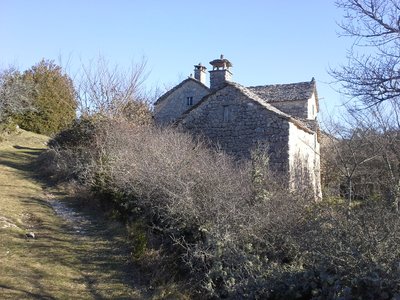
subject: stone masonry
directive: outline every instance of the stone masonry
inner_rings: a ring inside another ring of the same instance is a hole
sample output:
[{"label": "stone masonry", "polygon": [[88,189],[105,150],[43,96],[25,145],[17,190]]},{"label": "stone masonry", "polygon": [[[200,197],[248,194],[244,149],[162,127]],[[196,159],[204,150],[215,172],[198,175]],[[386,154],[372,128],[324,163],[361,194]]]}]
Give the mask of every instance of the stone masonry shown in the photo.
[{"label": "stone masonry", "polygon": [[194,135],[202,135],[237,159],[250,159],[252,150],[261,145],[268,147],[269,163],[271,168],[287,176],[288,186],[295,189],[300,188],[311,187],[317,199],[321,196],[320,179],[320,166],[317,113],[319,108],[315,80],[299,83],[245,87],[232,81],[231,63],[222,56],[210,62],[214,69],[210,71],[210,89],[204,83],[205,67],[200,64],[195,66],[195,78],[188,78],[159,98],[155,104],[155,120],[157,124],[164,126],[172,123],[178,125]]},{"label": "stone masonry", "polygon": [[274,147],[270,147],[270,164],[273,169],[284,171],[288,171],[288,153],[289,125],[284,114],[277,114],[265,109],[265,104],[253,94],[253,100],[247,95],[243,93],[239,85],[232,83],[223,89],[213,94],[209,97],[207,102],[200,106],[191,113],[183,116],[180,125],[192,133],[204,135],[212,141],[217,144],[229,154],[233,155],[239,159],[250,159],[251,151],[260,143],[274,145]]},{"label": "stone masonry", "polygon": [[[159,124],[166,124],[174,122],[177,119],[185,112],[191,108],[199,102],[202,98],[210,93],[209,88],[199,81],[193,78],[188,78],[180,84],[159,98],[155,104],[155,110],[154,114],[155,122]],[[191,98],[191,103],[188,102]]]}]

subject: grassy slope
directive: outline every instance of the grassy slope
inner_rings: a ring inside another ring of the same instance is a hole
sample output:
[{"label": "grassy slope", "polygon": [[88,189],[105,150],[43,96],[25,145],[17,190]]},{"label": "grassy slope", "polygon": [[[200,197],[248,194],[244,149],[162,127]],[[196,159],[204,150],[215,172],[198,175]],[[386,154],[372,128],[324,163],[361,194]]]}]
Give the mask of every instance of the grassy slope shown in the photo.
[{"label": "grassy slope", "polygon": [[[101,219],[92,217],[90,227],[85,234],[77,234],[70,224],[55,214],[49,201],[64,201],[66,196],[59,190],[48,191],[43,188],[43,184],[35,179],[35,166],[31,163],[45,148],[46,137],[23,131],[19,134],[8,138],[8,141],[0,142],[0,299],[141,299],[145,296],[140,294],[140,288],[133,284],[138,281],[128,263],[129,257],[128,249],[123,246],[124,240],[121,230],[116,227],[105,226]],[[25,236],[26,232],[34,232],[38,238],[28,240]]]}]

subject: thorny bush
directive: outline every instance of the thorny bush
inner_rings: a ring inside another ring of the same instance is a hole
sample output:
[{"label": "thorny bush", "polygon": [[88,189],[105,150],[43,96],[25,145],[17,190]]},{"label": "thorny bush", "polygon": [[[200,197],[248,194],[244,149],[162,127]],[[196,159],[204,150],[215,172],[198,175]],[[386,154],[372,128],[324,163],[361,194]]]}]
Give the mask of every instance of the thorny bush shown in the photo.
[{"label": "thorny bush", "polygon": [[[133,125],[125,121],[103,120],[78,122],[72,129],[59,135],[52,144],[54,164],[102,196],[103,201],[109,201],[124,219],[141,225],[141,243],[134,255],[141,255],[145,252],[144,243],[154,240],[154,236],[161,236],[162,248],[182,263],[178,270],[191,285],[194,296],[213,298],[247,298],[280,299],[284,298],[325,299],[360,297],[366,298],[395,297],[399,289],[399,263],[400,251],[398,247],[399,217],[375,202],[355,207],[350,215],[340,205],[316,204],[309,195],[288,190],[285,180],[268,170],[268,158],[261,149],[256,149],[253,154],[253,163],[234,161],[223,152],[210,148],[206,141],[194,138],[175,129]],[[143,237],[144,232],[152,237]]]}]

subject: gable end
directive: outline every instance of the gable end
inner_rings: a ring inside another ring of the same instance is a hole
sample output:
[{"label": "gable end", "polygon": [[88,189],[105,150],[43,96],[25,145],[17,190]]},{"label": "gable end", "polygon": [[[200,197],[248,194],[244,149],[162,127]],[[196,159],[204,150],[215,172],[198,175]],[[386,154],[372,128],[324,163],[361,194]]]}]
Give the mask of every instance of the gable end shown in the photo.
[{"label": "gable end", "polygon": [[167,98],[174,92],[180,88],[187,82],[192,81],[197,83],[208,90],[210,89],[204,84],[198,80],[195,79],[191,77],[189,77],[171,89],[169,90],[161,96],[155,101],[154,105],[158,105],[161,102]]}]

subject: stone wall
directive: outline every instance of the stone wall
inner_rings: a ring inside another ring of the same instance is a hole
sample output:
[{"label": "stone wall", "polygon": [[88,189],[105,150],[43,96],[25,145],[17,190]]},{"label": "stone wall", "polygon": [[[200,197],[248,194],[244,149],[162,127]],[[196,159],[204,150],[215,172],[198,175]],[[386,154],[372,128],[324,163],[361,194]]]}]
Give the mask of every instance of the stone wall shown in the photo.
[{"label": "stone wall", "polygon": [[[203,97],[209,93],[209,89],[205,86],[199,82],[193,79],[190,79],[183,82],[179,88],[175,89],[163,99],[155,105],[154,110],[154,117],[156,124],[163,125],[171,123],[181,116],[184,112],[191,108],[192,106],[197,104]],[[192,97],[192,105],[187,105],[187,97]]]},{"label": "stone wall", "polygon": [[290,177],[290,186],[294,189],[306,189],[311,188],[318,199],[321,198],[320,165],[320,146],[317,137],[317,133],[310,133],[298,127],[294,124],[290,122],[289,133],[289,155]]},{"label": "stone wall", "polygon": [[306,100],[290,101],[271,102],[270,104],[287,114],[297,118],[304,119],[314,120],[317,116],[318,110],[317,102],[316,101],[315,94],[313,94],[311,98]]},{"label": "stone wall", "polygon": [[275,102],[269,103],[272,105],[288,115],[302,119],[304,119],[308,118],[308,101],[304,100],[306,101],[289,101]]},{"label": "stone wall", "polygon": [[313,120],[317,118],[318,111],[319,109],[318,104],[317,102],[315,93],[313,93],[312,97],[307,101],[308,103],[308,119],[309,119]]},{"label": "stone wall", "polygon": [[228,153],[238,158],[250,158],[251,152],[259,143],[269,146],[270,163],[271,169],[288,172],[288,158],[289,126],[288,119],[278,115],[274,112],[270,111],[258,102],[251,99],[234,86],[229,85],[224,88],[209,96],[209,98],[183,118],[180,123],[182,127],[194,134],[201,134],[209,138],[212,142],[217,144]]},{"label": "stone wall", "polygon": [[215,91],[219,89],[224,87],[226,83],[232,81],[232,73],[227,69],[223,69],[219,70],[215,70],[209,71],[210,77],[210,90]]}]

